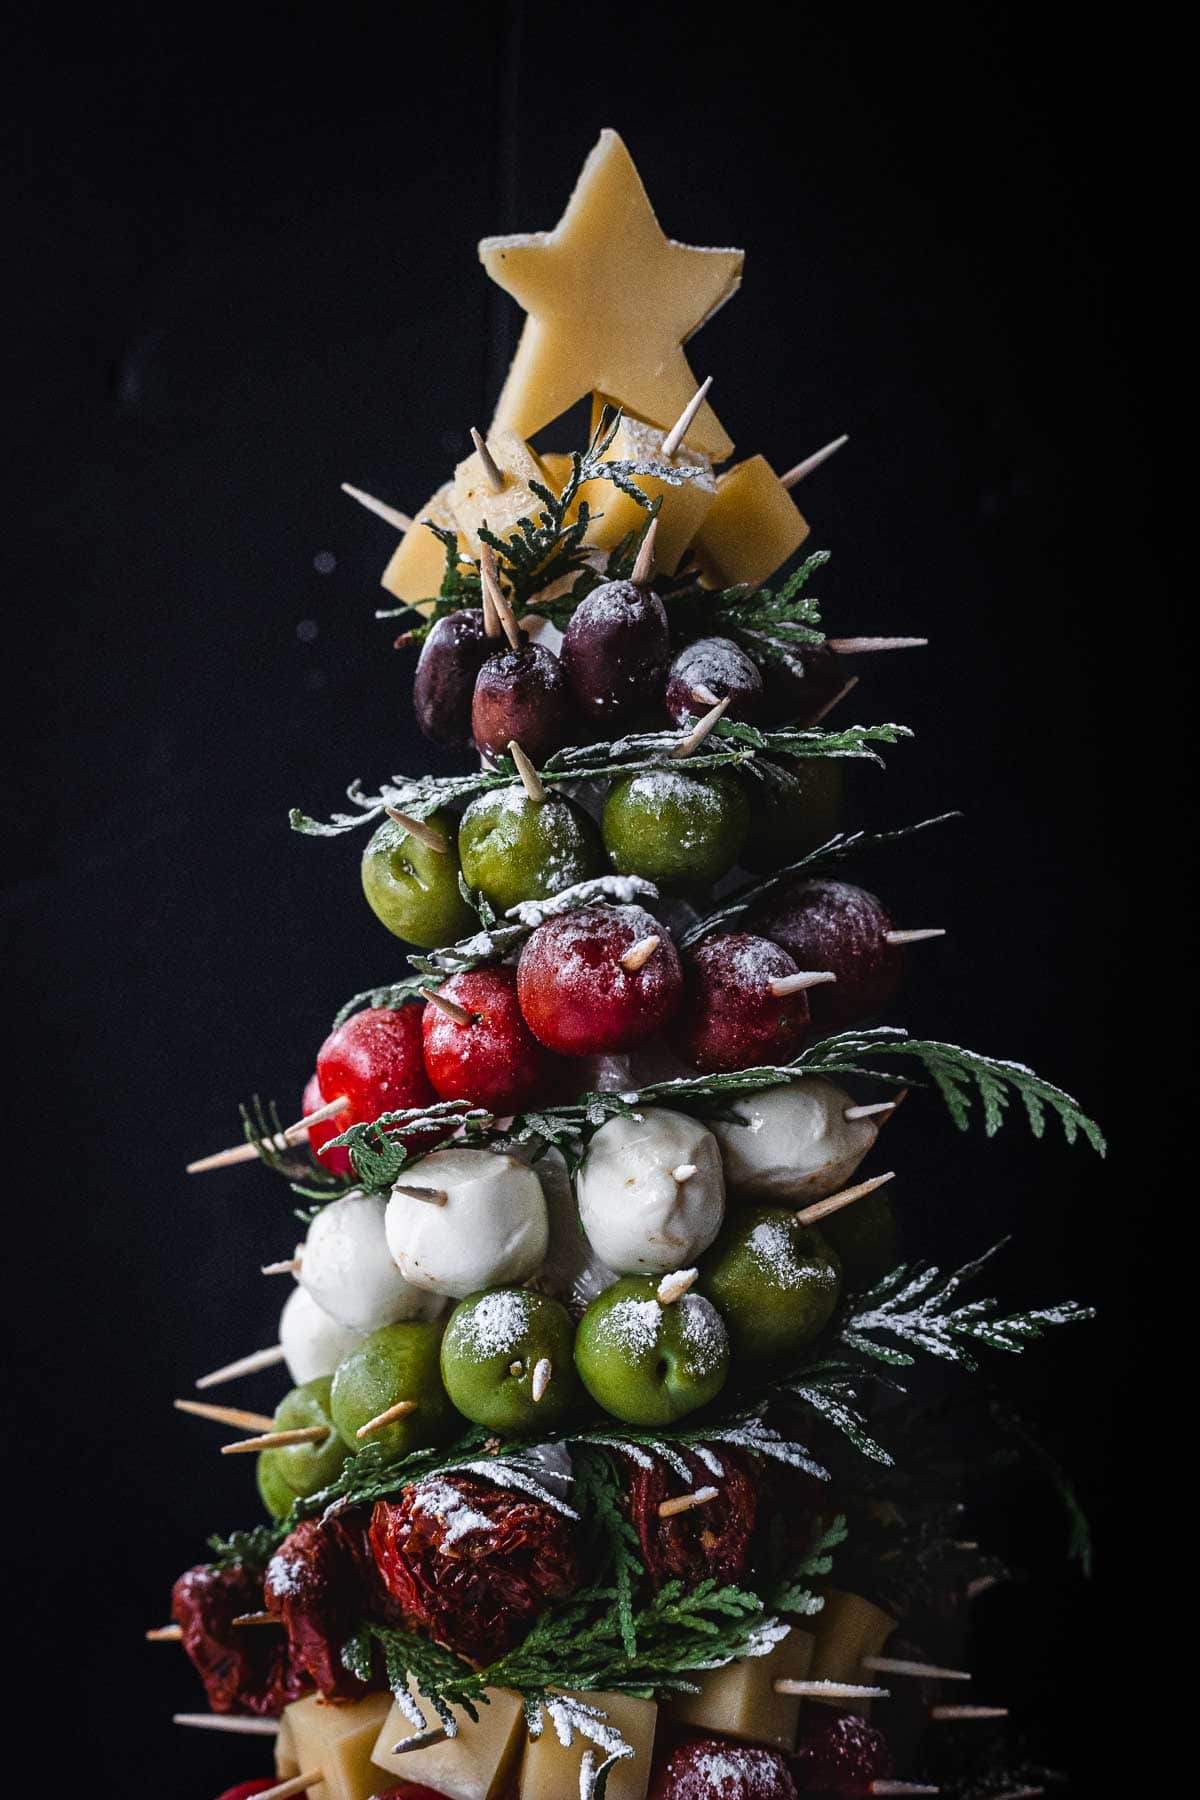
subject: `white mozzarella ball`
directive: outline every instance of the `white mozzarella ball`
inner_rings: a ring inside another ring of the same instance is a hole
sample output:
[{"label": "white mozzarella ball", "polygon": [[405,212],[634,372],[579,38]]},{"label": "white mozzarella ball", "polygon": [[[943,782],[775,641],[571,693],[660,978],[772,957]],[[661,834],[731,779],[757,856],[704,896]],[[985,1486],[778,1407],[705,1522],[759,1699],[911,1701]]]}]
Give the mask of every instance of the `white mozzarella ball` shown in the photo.
[{"label": "white mozzarella ball", "polygon": [[439,1308],[431,1307],[428,1294],[412,1286],[397,1267],[388,1248],[385,1226],[386,1203],[382,1197],[351,1192],[323,1208],[313,1220],[302,1254],[299,1281],[319,1307],[343,1325],[364,1333],[399,1321],[437,1316]]},{"label": "white mozzarella ball", "polygon": [[549,1241],[546,1257],[534,1283],[539,1290],[562,1300],[574,1313],[581,1314],[594,1299],[618,1279],[616,1273],[600,1261],[582,1227],[579,1209],[565,1160],[558,1150],[550,1149],[537,1161],[536,1168],[546,1200],[549,1226]]},{"label": "white mozzarella ball", "polygon": [[279,1322],[279,1340],[292,1381],[296,1385],[324,1376],[332,1375],[338,1364],[360,1344],[363,1333],[340,1323],[321,1308],[304,1287],[297,1284],[284,1306]]},{"label": "white mozzarella ball", "polygon": [[850,1095],[829,1081],[814,1076],[751,1094],[733,1096],[729,1110],[741,1123],[714,1121],[713,1128],[721,1147],[728,1185],[735,1194],[770,1202],[807,1203],[830,1195],[845,1187],[874,1142],[878,1131],[873,1119],[846,1120],[844,1113],[855,1104]]},{"label": "white mozzarella ball", "polygon": [[[549,1236],[546,1200],[536,1173],[515,1158],[481,1149],[448,1149],[431,1154],[405,1170],[388,1203],[386,1221],[388,1247],[404,1277],[415,1286],[432,1293],[460,1299],[489,1286],[520,1283],[534,1274],[545,1260]],[[424,1188],[439,1198],[423,1200],[414,1190]]]},{"label": "white mozzarella ball", "polygon": [[576,1180],[580,1216],[590,1244],[602,1262],[620,1274],[664,1273],[692,1265],[717,1236],[724,1214],[724,1179],[717,1141],[704,1125],[687,1115],[650,1107],[639,1118],[619,1117],[609,1120],[592,1138]]}]

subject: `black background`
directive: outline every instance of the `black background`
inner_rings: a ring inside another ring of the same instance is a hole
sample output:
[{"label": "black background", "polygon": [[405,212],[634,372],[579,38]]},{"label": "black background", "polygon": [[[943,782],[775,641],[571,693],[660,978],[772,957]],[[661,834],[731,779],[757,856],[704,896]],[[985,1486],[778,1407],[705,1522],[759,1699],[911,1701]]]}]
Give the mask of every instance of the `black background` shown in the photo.
[{"label": "black background", "polygon": [[[786,465],[843,430],[852,441],[803,491],[814,540],[836,553],[819,586],[833,630],[929,633],[928,653],[875,659],[856,697],[858,715],[911,721],[919,736],[856,784],[863,815],[883,823],[959,805],[967,822],[893,858],[874,875],[902,923],[952,928],[918,955],[902,1017],[911,1028],[1025,1060],[1072,1091],[1119,1136],[1121,1090],[1109,1073],[1130,932],[1123,849],[1152,793],[1129,794],[1113,716],[1132,721],[1166,675],[1138,640],[1154,586],[1140,289],[1154,218],[1129,130],[1113,131],[1113,96],[1141,97],[1137,53],[1092,34],[1048,36],[1041,8],[902,9],[538,12],[509,5],[455,12],[260,9],[187,28],[128,10],[60,41],[47,24],[28,61],[33,333],[24,366],[37,542],[7,636],[18,767],[4,794],[21,1070],[33,1083],[8,1140],[35,1160],[9,1211],[16,1568],[10,1617],[54,1720],[82,1696],[91,1724],[72,1748],[105,1791],[203,1799],[267,1763],[260,1746],[171,1728],[169,1712],[201,1704],[180,1652],[141,1643],[207,1533],[256,1518],[250,1465],[218,1458],[219,1429],[173,1415],[169,1401],[207,1367],[270,1340],[281,1294],[255,1272],[294,1243],[286,1196],[258,1169],[186,1179],[185,1160],[237,1137],[236,1100],[260,1090],[292,1115],[335,1006],[398,968],[400,954],[360,901],[356,843],[289,836],[287,806],[328,813],[349,778],[440,765],[411,724],[405,662],[371,615],[393,534],[337,491],[346,478],[412,509],[444,478],[497,393],[518,318],[475,261],[481,234],[551,226],[601,125],[622,131],[671,236],[748,248],[744,289],[691,347],[740,450]],[[911,1217],[968,1250],[1016,1228],[998,1282],[1021,1299],[1091,1298],[1103,1320],[1000,1371],[1075,1476],[1100,1533],[1099,1581],[1088,1588],[1064,1566],[1062,1514],[1034,1485],[1016,1516],[998,1504],[983,1526],[1035,1576],[980,1603],[979,1695],[1007,1700],[1087,1792],[1116,1766],[1112,1722],[1088,1699],[1120,1644],[1106,1629],[1131,1546],[1132,1364],[1142,1328],[1130,1292],[1145,1239],[1114,1218],[1133,1178],[1014,1122],[994,1144],[956,1134],[933,1105],[909,1105],[888,1146]],[[269,1407],[280,1383],[265,1375],[227,1397]],[[1154,1191],[1159,1135],[1135,1182]]]}]

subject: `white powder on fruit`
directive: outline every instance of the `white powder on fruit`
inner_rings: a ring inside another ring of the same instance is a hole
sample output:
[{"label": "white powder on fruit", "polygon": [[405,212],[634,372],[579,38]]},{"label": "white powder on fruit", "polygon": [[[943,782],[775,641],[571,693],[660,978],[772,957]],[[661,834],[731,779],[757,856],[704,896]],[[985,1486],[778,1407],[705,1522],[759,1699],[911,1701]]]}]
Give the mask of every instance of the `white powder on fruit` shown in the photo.
[{"label": "white powder on fruit", "polygon": [[727,1352],[728,1340],[723,1322],[713,1305],[701,1296],[688,1293],[677,1304],[680,1310],[683,1338],[689,1352],[692,1366],[697,1374],[705,1375],[719,1367]]},{"label": "white powder on fruit", "polygon": [[470,1532],[492,1529],[492,1522],[487,1516],[472,1509],[462,1494],[448,1482],[430,1479],[417,1489],[413,1504],[413,1510],[435,1518],[444,1526],[444,1535],[440,1550],[445,1554],[454,1543]]},{"label": "white powder on fruit", "polygon": [[804,1283],[806,1271],[796,1260],[792,1238],[788,1227],[783,1221],[763,1220],[754,1226],[747,1240],[747,1247],[752,1257],[772,1278],[776,1285],[800,1287]]},{"label": "white powder on fruit", "polygon": [[633,1356],[640,1356],[652,1352],[658,1342],[662,1321],[662,1309],[657,1301],[652,1299],[643,1301],[629,1299],[617,1302],[605,1316],[605,1335]]},{"label": "white powder on fruit", "polygon": [[690,1765],[716,1800],[773,1800],[779,1791],[779,1761],[770,1751],[750,1746],[730,1746],[699,1753]]},{"label": "white powder on fruit", "polygon": [[454,1330],[455,1343],[463,1352],[482,1361],[496,1355],[509,1355],[521,1348],[529,1326],[529,1304],[524,1294],[516,1291],[502,1291],[486,1295],[475,1303],[467,1320]]}]

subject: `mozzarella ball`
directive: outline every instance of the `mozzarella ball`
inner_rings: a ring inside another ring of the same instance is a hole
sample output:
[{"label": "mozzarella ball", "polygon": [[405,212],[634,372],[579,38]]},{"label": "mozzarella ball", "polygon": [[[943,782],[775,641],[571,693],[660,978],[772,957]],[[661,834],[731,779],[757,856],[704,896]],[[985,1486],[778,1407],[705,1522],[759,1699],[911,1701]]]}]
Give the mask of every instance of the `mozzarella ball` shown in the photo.
[{"label": "mozzarella ball", "polygon": [[[388,1247],[404,1277],[419,1289],[458,1299],[490,1286],[519,1284],[534,1274],[544,1262],[549,1240],[547,1206],[538,1176],[514,1157],[478,1149],[447,1149],[430,1154],[404,1171],[387,1205],[386,1226]],[[439,1198],[427,1201],[411,1190],[428,1189]]]},{"label": "mozzarella ball", "polygon": [[297,1285],[285,1304],[280,1317],[279,1340],[293,1384],[298,1386],[308,1381],[333,1374],[338,1364],[361,1343],[362,1333],[340,1323],[321,1308],[304,1287]]},{"label": "mozzarella ball", "polygon": [[576,1179],[580,1218],[591,1246],[603,1263],[620,1274],[665,1273],[692,1265],[717,1236],[724,1214],[724,1179],[717,1141],[704,1125],[687,1115],[650,1107],[637,1118],[619,1117],[609,1120],[592,1138]]},{"label": "mozzarella ball", "polygon": [[315,1216],[303,1249],[299,1281],[317,1305],[343,1325],[364,1333],[404,1320],[435,1317],[441,1308],[431,1306],[428,1294],[411,1285],[397,1267],[389,1250],[385,1227],[386,1203],[382,1197],[351,1192],[326,1206]]},{"label": "mozzarella ball", "polygon": [[580,1316],[597,1296],[618,1279],[616,1273],[600,1261],[582,1227],[579,1209],[565,1160],[558,1150],[550,1149],[537,1161],[536,1168],[546,1200],[549,1228],[549,1241],[546,1256],[534,1284],[540,1291],[560,1299],[576,1316]]},{"label": "mozzarella ball", "polygon": [[845,1187],[876,1139],[877,1128],[873,1119],[846,1120],[844,1111],[854,1105],[851,1096],[831,1082],[814,1076],[751,1094],[734,1096],[728,1110],[740,1123],[714,1120],[713,1129],[720,1143],[728,1186],[737,1195],[771,1202],[804,1204],[830,1195]]}]

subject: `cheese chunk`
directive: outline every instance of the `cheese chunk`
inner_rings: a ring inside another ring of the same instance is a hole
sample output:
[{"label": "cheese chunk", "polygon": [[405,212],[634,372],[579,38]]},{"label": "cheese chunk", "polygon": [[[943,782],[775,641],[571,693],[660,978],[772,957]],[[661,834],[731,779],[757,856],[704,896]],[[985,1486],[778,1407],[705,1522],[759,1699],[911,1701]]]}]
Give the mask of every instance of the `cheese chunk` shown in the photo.
[{"label": "cheese chunk", "polygon": [[[489,275],[519,302],[528,316],[498,404],[493,430],[512,429],[529,438],[593,390],[609,393],[666,431],[680,415],[698,386],[682,346],[738,288],[743,261],[741,250],[691,247],[668,239],[659,225],[627,148],[615,131],[605,129],[589,156],[555,230],[484,239],[478,253]],[[717,461],[730,456],[733,445],[706,401],[691,432],[694,442]]]},{"label": "cheese chunk", "polygon": [[[458,530],[451,502],[451,484],[447,483],[435,493],[425,507],[415,514],[413,525],[401,538],[381,578],[381,585],[401,601],[411,604],[433,601],[439,593],[445,572],[445,550],[441,541],[421,521],[428,519],[447,530]],[[459,550],[467,550],[466,540],[459,532]]]},{"label": "cheese chunk", "polygon": [[741,1659],[696,1677],[702,1691],[698,1695],[674,1695],[663,1709],[674,1723],[726,1735],[745,1742],[770,1746],[789,1754],[794,1750],[802,1705],[801,1698],[775,1693],[773,1685],[777,1679],[806,1680],[809,1676],[816,1641],[809,1631],[795,1627],[766,1656]]},{"label": "cheese chunk", "polygon": [[697,534],[695,548],[706,586],[725,587],[744,582],[756,587],[765,583],[798,550],[809,534],[809,526],[765,458],[755,455],[718,476],[715,497]]},{"label": "cheese chunk", "polygon": [[284,1712],[279,1721],[279,1729],[274,1746],[274,1756],[276,1775],[279,1781],[289,1780],[301,1772],[295,1753],[294,1735],[288,1715],[290,1708]]},{"label": "cheese chunk", "polygon": [[[816,1641],[809,1678],[847,1684],[882,1685],[874,1672],[863,1668],[863,1658],[879,1655],[897,1627],[897,1620],[861,1596],[836,1589],[827,1589],[823,1608],[813,1621]],[[819,1702],[864,1715],[869,1714],[870,1702],[832,1699]]]},{"label": "cheese chunk", "polygon": [[514,533],[521,518],[535,519],[545,508],[545,502],[532,491],[532,480],[555,492],[555,482],[545,463],[516,431],[492,430],[487,439],[488,450],[505,477],[502,491],[494,492],[478,452],[472,452],[456,469],[452,492],[452,506],[459,528],[473,553],[478,555],[481,545],[478,528],[485,523],[492,534],[503,539]]},{"label": "cheese chunk", "polygon": [[[645,1800],[649,1780],[658,1708],[652,1701],[599,1691],[570,1695],[605,1712],[609,1721],[634,1749],[635,1754],[614,1764],[607,1777],[606,1800]],[[581,1763],[586,1749],[592,1748],[597,1764],[604,1760],[603,1753],[576,1733],[571,1748],[564,1748],[547,1716],[541,1736],[528,1741],[522,1765],[517,1800],[569,1800],[579,1792]]]},{"label": "cheese chunk", "polygon": [[293,1737],[297,1774],[320,1771],[321,1779],[307,1788],[307,1800],[369,1800],[384,1788],[380,1770],[370,1757],[392,1702],[390,1694],[372,1694],[352,1704],[331,1703],[315,1694],[292,1704],[284,1712]]},{"label": "cheese chunk", "polygon": [[[478,1722],[473,1722],[467,1713],[454,1708],[459,1727],[457,1736],[408,1751],[395,1751],[393,1747],[418,1729],[395,1703],[382,1726],[372,1757],[377,1766],[407,1781],[428,1786],[450,1800],[497,1800],[505,1789],[524,1742],[524,1708],[520,1696],[507,1690],[488,1690],[488,1704],[480,1704]],[[415,1684],[410,1681],[409,1690],[417,1704],[422,1705]]]},{"label": "cheese chunk", "polygon": [[[651,500],[661,499],[655,548],[655,566],[662,574],[674,574],[716,500],[719,489],[708,457],[682,446],[669,461],[670,467],[695,471],[687,481],[677,486],[650,476],[636,475],[629,477]],[[580,494],[596,517],[592,518],[584,541],[611,552],[630,532],[640,531],[646,523],[646,510],[610,481],[585,482]],[[662,447],[666,431],[625,414],[604,457],[612,461],[663,462]]]}]

